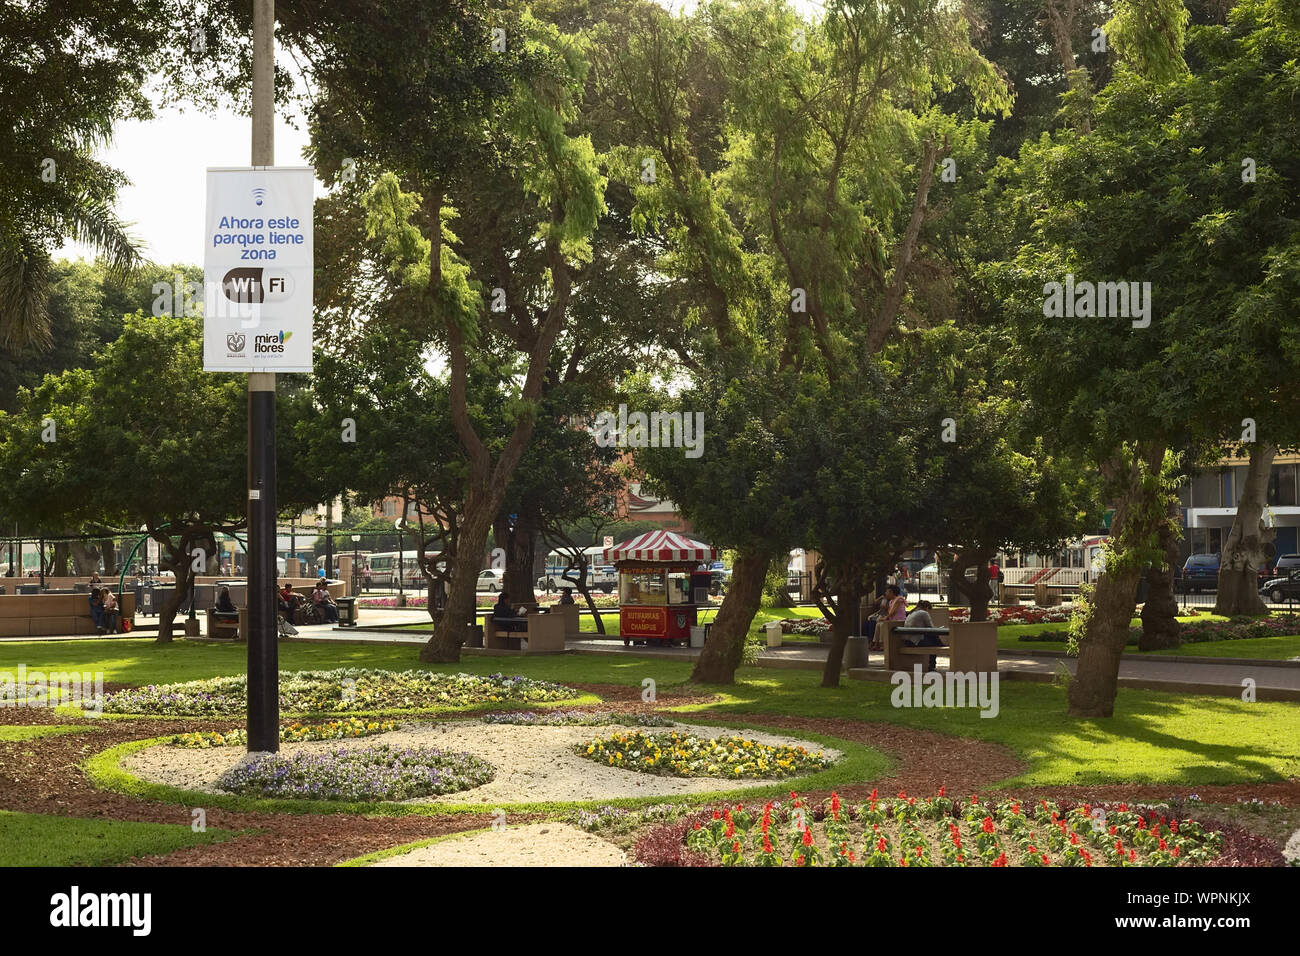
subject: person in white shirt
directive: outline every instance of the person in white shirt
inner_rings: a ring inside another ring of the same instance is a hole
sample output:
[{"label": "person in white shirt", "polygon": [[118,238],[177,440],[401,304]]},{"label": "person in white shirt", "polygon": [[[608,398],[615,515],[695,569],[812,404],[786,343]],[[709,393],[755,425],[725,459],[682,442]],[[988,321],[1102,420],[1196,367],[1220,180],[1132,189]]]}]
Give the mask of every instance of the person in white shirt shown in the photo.
[{"label": "person in white shirt", "polygon": [[[904,627],[918,627],[931,628],[935,626],[929,612],[931,605],[929,601],[923,600],[918,602],[914,608],[907,616],[904,622]],[[906,643],[912,646],[945,646],[936,634],[915,635],[905,634],[901,636]],[[928,661],[927,672],[936,669],[937,663],[937,655],[931,655]]]}]

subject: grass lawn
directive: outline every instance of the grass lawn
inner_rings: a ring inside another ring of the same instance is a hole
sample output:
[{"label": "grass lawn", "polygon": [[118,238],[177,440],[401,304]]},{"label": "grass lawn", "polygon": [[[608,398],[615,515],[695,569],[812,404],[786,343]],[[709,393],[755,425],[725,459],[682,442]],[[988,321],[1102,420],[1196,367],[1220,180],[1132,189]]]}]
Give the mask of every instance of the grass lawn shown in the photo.
[{"label": "grass lawn", "polygon": [[202,833],[195,833],[186,825],[116,821],[0,811],[0,866],[100,866],[120,863],[135,858],[164,854],[184,847],[221,842],[236,835],[228,831],[210,829]]},{"label": "grass lawn", "polygon": [[[891,684],[846,680],[836,689],[819,688],[820,671],[753,669],[741,670],[739,684],[711,689],[722,695],[721,700],[690,709],[696,719],[746,713],[767,713],[891,722],[1004,744],[1028,763],[1028,770],[1009,784],[1071,784],[1127,781],[1192,785],[1276,780],[1300,775],[1300,705],[1282,702],[1246,703],[1234,698],[1192,696],[1128,689],[1119,691],[1115,716],[1108,720],[1079,720],[1067,716],[1064,690],[1050,685],[1013,681],[1000,682],[1000,710],[997,718],[981,718],[977,709],[906,709],[890,705]],[[0,670],[24,662],[30,667],[104,670],[106,681],[136,684],[161,683],[243,672],[245,649],[241,646],[121,640],[0,644]],[[469,657],[454,665],[430,665],[432,669],[486,674],[498,671],[563,682],[640,685],[650,677],[661,691],[683,682],[692,670],[690,662],[617,656],[567,655],[502,659]],[[420,667],[414,647],[330,643],[280,645],[282,669],[364,666],[394,669]]]},{"label": "grass lawn", "polygon": [[[1185,644],[1180,647],[1148,652],[1139,651],[1135,646],[1125,649],[1125,654],[1151,654],[1167,656],[1230,657],[1269,660],[1284,660],[1300,655],[1300,634],[1277,637],[1242,640],[1211,641]],[[1001,650],[1065,650],[1067,623],[1045,623],[1024,625],[1006,625],[998,627],[998,645]],[[1060,632],[1061,641],[1024,641],[1022,636],[1039,634],[1045,632]],[[1228,620],[1222,616],[1203,614],[1192,617],[1178,617],[1181,622]],[[1130,626],[1141,626],[1140,618],[1133,618]]]}]

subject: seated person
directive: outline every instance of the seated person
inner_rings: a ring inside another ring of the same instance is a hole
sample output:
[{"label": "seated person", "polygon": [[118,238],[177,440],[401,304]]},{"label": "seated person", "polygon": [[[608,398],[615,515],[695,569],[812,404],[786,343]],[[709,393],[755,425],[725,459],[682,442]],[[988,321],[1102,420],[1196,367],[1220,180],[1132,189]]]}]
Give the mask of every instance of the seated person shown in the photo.
[{"label": "seated person", "polygon": [[222,614],[238,614],[238,609],[233,603],[228,586],[223,586],[220,591],[214,606],[215,611]]},{"label": "seated person", "polygon": [[[904,621],[904,627],[921,627],[930,628],[935,626],[929,613],[932,606],[928,600],[920,600]],[[903,634],[901,639],[910,646],[946,646],[940,639],[938,635],[932,634],[919,635]],[[937,655],[930,655],[926,671],[935,670],[937,665]]]},{"label": "seated person", "polygon": [[517,631],[526,630],[526,623],[515,621],[514,618],[526,616],[520,613],[508,603],[507,593],[502,592],[493,608],[492,615],[496,629],[506,631]]},{"label": "seated person", "polygon": [[103,608],[103,598],[99,589],[92,589],[89,594],[89,603],[91,615],[97,634],[103,634],[105,631],[105,620]]},{"label": "seated person", "polygon": [[296,609],[300,601],[300,597],[287,582],[278,592],[278,604],[279,612],[284,616],[286,623],[295,624],[294,617]]},{"label": "seated person", "polygon": [[100,592],[101,596],[102,612],[105,630],[109,633],[117,633],[120,614],[120,609],[116,598],[108,588],[102,588]]},{"label": "seated person", "polygon": [[337,607],[332,600],[323,579],[320,579],[312,595],[312,602],[324,615],[327,623],[337,624],[339,619]]},{"label": "seated person", "polygon": [[572,588],[566,588],[561,588],[561,596],[558,602],[559,605],[574,605],[575,601],[572,595]]}]

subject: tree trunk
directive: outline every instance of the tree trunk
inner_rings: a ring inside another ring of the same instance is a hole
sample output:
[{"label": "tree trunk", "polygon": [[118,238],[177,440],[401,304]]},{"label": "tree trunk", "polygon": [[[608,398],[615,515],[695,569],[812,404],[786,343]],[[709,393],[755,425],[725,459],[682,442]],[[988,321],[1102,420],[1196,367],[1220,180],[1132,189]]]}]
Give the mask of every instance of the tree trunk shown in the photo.
[{"label": "tree trunk", "polygon": [[104,539],[100,541],[100,553],[106,576],[117,576],[119,572],[117,561],[117,557],[116,546],[112,539]]},{"label": "tree trunk", "polygon": [[[89,576],[98,570],[99,558],[99,553],[84,541],[68,542],[76,575]],[[109,573],[106,568],[105,576],[107,577]]]},{"label": "tree trunk", "polygon": [[1181,626],[1177,619],[1178,606],[1174,588],[1174,571],[1178,561],[1178,540],[1175,528],[1179,513],[1178,500],[1171,499],[1166,522],[1159,530],[1159,541],[1164,554],[1164,564],[1158,567],[1154,563],[1148,570],[1148,592],[1142,613],[1142,633],[1139,639],[1139,650],[1148,651],[1179,646],[1181,642]]},{"label": "tree trunk", "polygon": [[840,676],[848,636],[856,630],[863,589],[862,582],[863,576],[861,567],[845,569],[837,590],[835,616],[832,622],[832,638],[823,672],[822,687],[834,688],[839,686]]},{"label": "tree trunk", "polygon": [[[963,601],[970,607],[969,622],[980,622],[988,620],[988,608],[990,597],[990,582],[988,567],[995,552],[985,550],[963,550],[955,556],[950,583],[950,591],[961,594]],[[975,582],[967,581],[965,570],[973,566],[975,570]]]},{"label": "tree trunk", "polygon": [[498,516],[493,525],[496,544],[504,553],[504,575],[503,589],[507,594],[512,605],[533,605],[537,604],[534,583],[535,533],[527,523],[527,516],[521,513],[512,531],[508,516]]},{"label": "tree trunk", "polygon": [[193,574],[190,560],[185,557],[186,551],[180,551],[173,555],[170,560],[165,562],[160,556],[160,570],[164,568],[172,570],[175,575],[175,586],[165,597],[159,609],[158,643],[169,643],[173,641],[173,631],[176,615],[178,610],[187,597]]},{"label": "tree trunk", "polygon": [[1231,617],[1241,615],[1260,616],[1268,614],[1268,607],[1258,594],[1258,569],[1276,553],[1272,542],[1276,532],[1264,524],[1263,517],[1272,463],[1277,452],[1277,447],[1270,443],[1259,443],[1252,446],[1247,472],[1231,529],[1222,551],[1214,613]]},{"label": "tree trunk", "polygon": [[69,555],[70,551],[68,542],[55,542],[53,546],[54,553],[53,570],[54,577],[65,577],[69,576]]},{"label": "tree trunk", "polygon": [[744,647],[753,618],[761,605],[762,592],[773,557],[768,553],[755,553],[741,550],[733,566],[732,581],[710,630],[708,638],[689,680],[694,683],[732,684],[743,655]]},{"label": "tree trunk", "polygon": [[450,560],[451,578],[446,607],[440,619],[435,620],[433,632],[428,643],[421,648],[418,659],[424,662],[457,662],[460,658],[460,649],[467,636],[467,627],[476,622],[476,585],[489,532],[500,503],[500,497],[473,489],[467,497],[455,554]]},{"label": "tree trunk", "polygon": [[1121,655],[1127,643],[1142,563],[1136,554],[1155,540],[1167,512],[1167,501],[1162,500],[1160,478],[1165,448],[1160,442],[1142,442],[1129,460],[1113,459],[1103,465],[1103,472],[1116,486],[1112,534],[1115,556],[1097,581],[1087,628],[1080,642],[1080,653],[1076,673],[1069,687],[1069,715],[1083,717],[1112,717]]}]

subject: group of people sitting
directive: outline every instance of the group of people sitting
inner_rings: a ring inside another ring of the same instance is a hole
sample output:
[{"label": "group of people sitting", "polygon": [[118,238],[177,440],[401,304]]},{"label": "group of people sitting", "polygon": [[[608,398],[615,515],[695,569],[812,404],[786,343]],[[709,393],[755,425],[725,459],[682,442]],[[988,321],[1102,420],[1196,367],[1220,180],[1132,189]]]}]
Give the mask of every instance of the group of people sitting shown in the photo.
[{"label": "group of people sitting", "polygon": [[338,609],[331,596],[323,579],[318,581],[309,598],[305,599],[300,595],[287,582],[278,592],[279,612],[290,625],[316,623],[316,620],[307,621],[306,609],[310,607],[323,618],[326,623],[337,624],[339,620]]},{"label": "group of people sitting", "polygon": [[[919,600],[910,613],[906,609],[906,600],[898,586],[891,584],[886,589],[884,595],[877,604],[875,611],[866,622],[866,636],[871,639],[870,650],[883,651],[883,641],[876,639],[876,626],[878,621],[896,622],[907,628],[931,628],[935,626],[929,612],[932,606],[928,600]],[[945,646],[936,634],[902,635],[904,642],[914,646]],[[937,655],[930,655],[926,671],[934,670],[937,665]]]},{"label": "group of people sitting", "polygon": [[[91,615],[98,634],[113,633],[118,633],[120,625],[120,609],[116,596],[106,587],[98,588],[92,586],[89,596],[89,600]],[[97,574],[91,584],[98,583]]]}]

